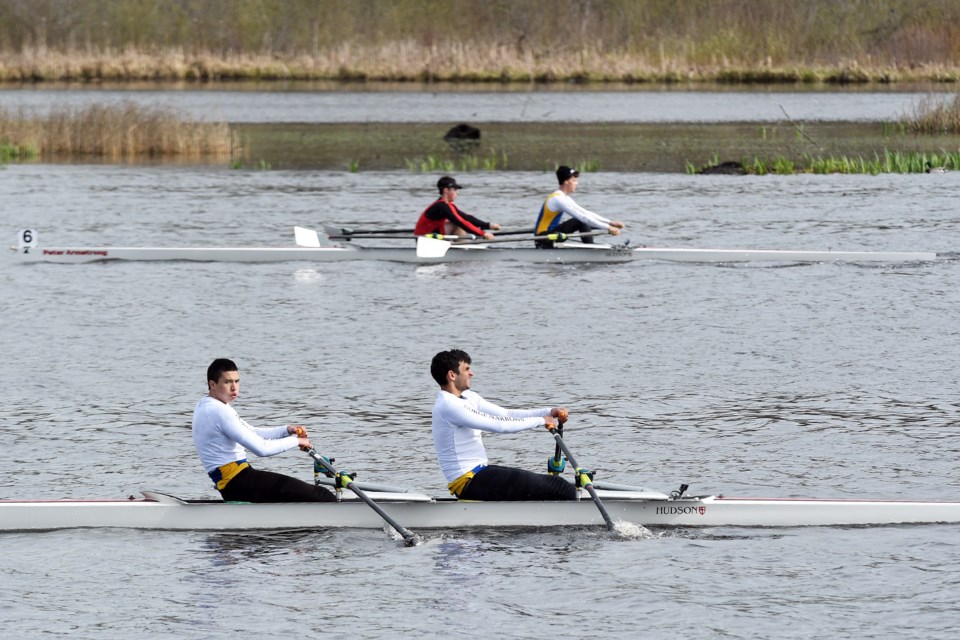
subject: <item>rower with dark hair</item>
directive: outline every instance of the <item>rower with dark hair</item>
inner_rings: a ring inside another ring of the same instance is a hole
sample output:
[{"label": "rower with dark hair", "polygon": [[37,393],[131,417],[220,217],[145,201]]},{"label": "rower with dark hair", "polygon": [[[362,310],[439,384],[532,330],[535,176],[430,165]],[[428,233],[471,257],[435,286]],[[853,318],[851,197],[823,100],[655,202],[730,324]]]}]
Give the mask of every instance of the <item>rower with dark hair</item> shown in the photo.
[{"label": "rower with dark hair", "polygon": [[[535,235],[540,236],[552,233],[563,233],[588,232],[595,229],[604,229],[612,235],[617,235],[625,226],[623,222],[611,220],[584,208],[577,204],[570,195],[577,190],[579,183],[579,171],[566,166],[561,166],[555,171],[560,187],[549,195],[542,206],[535,224]],[[549,240],[535,240],[535,245],[539,248],[554,248],[554,242]],[[593,236],[582,236],[580,240],[584,243],[593,243]],[[571,216],[567,220],[561,221],[564,214]]]},{"label": "rower with dark hair", "polygon": [[486,400],[470,388],[470,380],[473,376],[470,356],[462,350],[456,349],[435,354],[431,364],[431,375],[440,387],[433,410],[432,432],[437,457],[451,494],[465,500],[506,501],[533,500],[572,500],[576,498],[576,487],[558,475],[538,474],[526,470],[490,464],[481,437],[484,432],[512,433],[539,427],[553,427],[559,420],[566,420],[567,410],[562,408],[544,408],[524,410],[506,409]]},{"label": "rower with dark hair", "polygon": [[439,198],[423,211],[415,227],[414,235],[419,236],[433,234],[465,236],[471,235],[491,240],[494,236],[489,230],[500,230],[500,224],[483,221],[459,209],[454,203],[461,187],[453,177],[443,176],[438,181]]},{"label": "rower with dark hair", "polygon": [[271,428],[256,428],[241,419],[230,404],[238,397],[240,380],[237,365],[227,358],[218,358],[212,362],[207,371],[208,394],[199,401],[193,413],[192,430],[194,443],[205,469],[225,501],[250,502],[328,502],[336,499],[327,489],[282,474],[255,469],[247,463],[245,447],[261,457],[276,455],[299,446],[303,450],[314,449],[302,424]]}]

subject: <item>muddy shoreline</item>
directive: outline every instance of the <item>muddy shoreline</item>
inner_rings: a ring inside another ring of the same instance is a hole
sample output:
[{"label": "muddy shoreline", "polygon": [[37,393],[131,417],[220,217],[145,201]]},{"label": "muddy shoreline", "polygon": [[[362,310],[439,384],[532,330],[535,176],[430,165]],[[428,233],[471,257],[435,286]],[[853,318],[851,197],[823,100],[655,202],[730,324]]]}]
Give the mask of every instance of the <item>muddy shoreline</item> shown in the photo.
[{"label": "muddy shoreline", "polygon": [[579,164],[603,171],[686,173],[688,162],[699,167],[717,162],[785,158],[801,164],[808,157],[846,156],[871,158],[886,151],[935,153],[960,150],[960,136],[953,134],[936,135],[905,133],[898,124],[877,122],[770,123],[470,123],[481,130],[481,141],[478,147],[460,153],[442,139],[454,123],[430,124],[359,123],[355,124],[232,124],[244,147],[244,165],[276,169],[379,170],[441,170],[445,163],[453,163],[454,170],[552,170],[558,163]]}]

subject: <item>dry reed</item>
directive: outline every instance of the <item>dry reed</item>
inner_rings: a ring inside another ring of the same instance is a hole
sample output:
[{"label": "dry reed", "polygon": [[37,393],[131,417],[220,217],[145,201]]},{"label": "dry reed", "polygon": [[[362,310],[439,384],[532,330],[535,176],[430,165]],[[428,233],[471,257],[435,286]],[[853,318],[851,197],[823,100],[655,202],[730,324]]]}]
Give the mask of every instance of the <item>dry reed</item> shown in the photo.
[{"label": "dry reed", "polygon": [[136,48],[68,51],[29,48],[0,57],[0,82],[53,81],[219,80],[236,79],[277,80],[455,81],[484,82],[650,82],[713,81],[731,83],[846,83],[918,81],[960,82],[960,65],[845,61],[808,63],[803,61],[777,64],[768,59],[748,61],[721,56],[705,60],[694,58],[682,51],[652,55],[642,52],[606,51],[595,47],[560,53],[524,51],[501,43],[483,47],[464,41],[445,41],[424,45],[411,39],[370,44],[342,42],[316,53],[218,53],[206,50],[160,49],[147,52]]},{"label": "dry reed", "polygon": [[0,142],[17,148],[28,149],[40,156],[98,156],[112,160],[143,157],[216,158],[229,158],[240,150],[237,138],[226,123],[211,123],[186,116],[171,108],[162,106],[144,107],[128,102],[115,105],[96,104],[80,108],[56,108],[44,116],[32,115],[21,109],[15,111],[0,109]]},{"label": "dry reed", "polygon": [[953,82],[960,80],[960,4],[955,0],[807,0],[801,3],[776,0],[537,0],[477,3],[472,0],[258,0],[249,3],[232,0],[77,0],[63,1],[0,0],[0,81],[193,79],[248,78],[510,81],[690,81],[827,83],[920,81]]},{"label": "dry reed", "polygon": [[927,96],[919,100],[909,113],[901,119],[901,123],[911,130],[924,133],[960,133],[960,92],[949,99],[938,96]]}]

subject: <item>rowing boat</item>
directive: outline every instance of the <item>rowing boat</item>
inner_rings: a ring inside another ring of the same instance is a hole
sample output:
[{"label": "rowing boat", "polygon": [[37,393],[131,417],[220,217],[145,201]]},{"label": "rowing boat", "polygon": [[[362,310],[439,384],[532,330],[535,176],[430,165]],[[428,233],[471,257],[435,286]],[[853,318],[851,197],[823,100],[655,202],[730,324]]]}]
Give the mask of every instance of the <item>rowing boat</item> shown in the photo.
[{"label": "rowing boat", "polygon": [[[164,493],[145,491],[142,498],[121,500],[0,501],[0,532],[114,527],[119,528],[169,530],[269,530],[273,529],[384,528],[384,520],[354,495],[334,503],[280,503],[256,504],[201,500],[184,500]],[[680,527],[720,527],[872,526],[910,524],[960,523],[960,502],[912,501],[854,499],[739,498],[716,495],[697,496],[669,495],[644,489],[630,490],[596,490],[613,520],[651,526]],[[603,517],[590,498],[573,502],[473,502],[414,493],[369,492],[370,496],[391,516],[412,529],[585,526],[604,525]]]},{"label": "rowing boat", "polygon": [[11,247],[20,262],[83,263],[107,261],[280,262],[294,261],[325,262],[372,260],[423,264],[457,262],[517,261],[535,263],[622,263],[643,260],[708,263],[770,262],[806,263],[817,262],[892,263],[930,262],[938,258],[934,252],[773,250],[633,247],[628,244],[587,244],[572,242],[558,244],[555,249],[539,249],[532,247],[506,247],[481,243],[452,245],[440,255],[425,255],[410,243],[405,246],[362,246],[352,242],[334,243],[322,246],[254,247],[42,247],[38,245],[36,231],[21,230],[16,246]]}]

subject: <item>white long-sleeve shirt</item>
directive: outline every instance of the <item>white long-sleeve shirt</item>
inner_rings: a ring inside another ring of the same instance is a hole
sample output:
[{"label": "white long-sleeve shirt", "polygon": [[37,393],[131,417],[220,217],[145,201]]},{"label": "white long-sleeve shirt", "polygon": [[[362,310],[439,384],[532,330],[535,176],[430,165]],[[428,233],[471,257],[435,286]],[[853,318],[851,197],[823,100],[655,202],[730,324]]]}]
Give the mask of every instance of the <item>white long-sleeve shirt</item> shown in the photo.
[{"label": "white long-sleeve shirt", "polygon": [[262,457],[275,455],[299,446],[297,435],[289,434],[286,426],[271,428],[255,428],[241,419],[233,407],[210,396],[204,396],[197,404],[193,413],[192,430],[194,443],[205,470],[209,473],[223,465],[247,458],[245,448]]},{"label": "white long-sleeve shirt", "polygon": [[512,433],[542,426],[546,424],[543,418],[551,413],[550,407],[527,410],[516,410],[506,409],[484,399],[478,393],[468,390],[459,397],[444,390],[438,390],[433,411],[432,432],[438,461],[447,481],[451,482],[478,465],[486,465],[488,461],[481,437],[483,432]]}]

